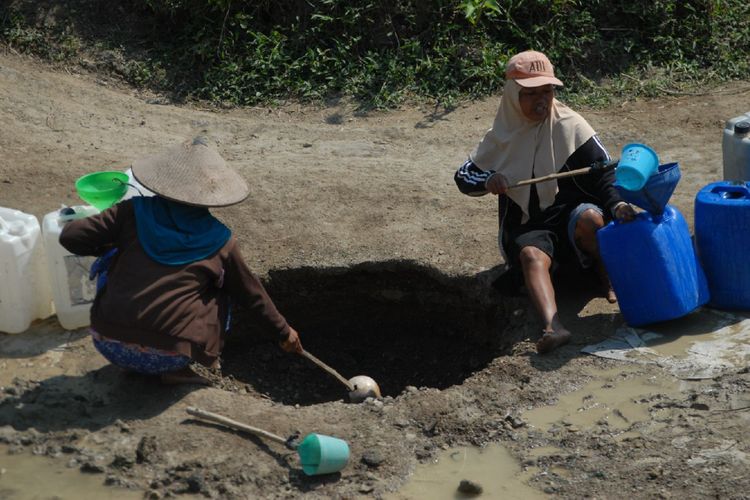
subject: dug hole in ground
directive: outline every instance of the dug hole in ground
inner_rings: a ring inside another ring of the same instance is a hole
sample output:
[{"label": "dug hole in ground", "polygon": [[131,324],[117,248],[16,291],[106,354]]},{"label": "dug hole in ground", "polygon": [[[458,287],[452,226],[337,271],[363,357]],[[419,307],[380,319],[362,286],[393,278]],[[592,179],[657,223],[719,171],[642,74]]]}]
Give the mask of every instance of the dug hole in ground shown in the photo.
[{"label": "dug hole in ground", "polygon": [[[103,77],[55,70],[28,59],[4,53],[0,58],[0,115],[5,126],[0,138],[0,204],[40,217],[62,205],[78,205],[74,179],[96,170],[127,169],[131,161],[198,134],[205,134],[250,183],[252,196],[241,205],[214,211],[236,234],[249,265],[263,279],[282,312],[301,333],[304,347],[348,377],[367,374],[380,384],[384,399],[348,404],[344,386],[308,361],[255,338],[252,325],[238,313],[214,387],[167,387],[109,366],[95,351],[84,329],[65,331],[52,316],[19,335],[0,335],[0,440],[6,474],[0,474],[0,496],[23,499],[30,489],[9,481],[15,464],[37,459],[45,463],[28,468],[40,479],[51,466],[76,472],[79,499],[93,483],[109,494],[156,498],[191,495],[219,498],[300,497],[320,498],[399,497],[415,471],[458,446],[501,445],[531,491],[565,498],[678,497],[746,498],[748,490],[750,378],[746,365],[707,379],[684,381],[657,363],[634,363],[581,354],[582,347],[604,341],[624,325],[617,306],[608,304],[585,279],[568,279],[558,293],[562,319],[573,333],[573,342],[549,355],[537,356],[534,346],[542,327],[525,298],[500,297],[488,286],[498,265],[496,203],[492,197],[473,199],[458,193],[452,175],[492,122],[498,98],[465,104],[447,113],[419,107],[361,114],[343,100],[324,106],[215,110],[165,104],[162,98],[133,91]],[[623,103],[604,110],[581,110],[614,156],[629,142],[649,144],[664,162],[679,162],[683,177],[671,201],[692,225],[694,196],[703,185],[722,179],[721,137],[725,121],[750,110],[750,91],[746,85],[730,85],[691,95]],[[339,474],[305,476],[294,453],[280,445],[191,418],[185,411],[191,405],[285,436],[315,432],[347,440],[351,461]],[[671,325],[669,335],[689,341],[691,317]],[[440,490],[451,499],[457,479]],[[483,482],[468,467],[461,478]],[[485,497],[498,497],[485,482]]]}]

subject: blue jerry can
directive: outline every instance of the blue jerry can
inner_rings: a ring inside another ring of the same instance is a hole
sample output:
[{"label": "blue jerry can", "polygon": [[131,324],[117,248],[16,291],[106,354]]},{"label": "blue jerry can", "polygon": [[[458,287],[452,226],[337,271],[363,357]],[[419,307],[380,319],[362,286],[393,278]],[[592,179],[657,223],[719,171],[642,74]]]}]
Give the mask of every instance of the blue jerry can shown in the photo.
[{"label": "blue jerry can", "polygon": [[707,277],[711,299],[709,305],[716,308],[742,310],[750,309],[750,264],[747,257],[750,246],[750,190],[747,183],[737,183],[723,181],[707,185],[697,193],[695,201],[695,232],[697,253]]},{"label": "blue jerry can", "polygon": [[633,327],[680,317],[707,303],[709,296],[706,278],[695,253],[686,221],[679,211],[667,204],[662,215],[654,215],[648,212],[640,212],[634,221],[629,223],[612,222],[597,232],[601,257],[609,276],[625,321]]}]

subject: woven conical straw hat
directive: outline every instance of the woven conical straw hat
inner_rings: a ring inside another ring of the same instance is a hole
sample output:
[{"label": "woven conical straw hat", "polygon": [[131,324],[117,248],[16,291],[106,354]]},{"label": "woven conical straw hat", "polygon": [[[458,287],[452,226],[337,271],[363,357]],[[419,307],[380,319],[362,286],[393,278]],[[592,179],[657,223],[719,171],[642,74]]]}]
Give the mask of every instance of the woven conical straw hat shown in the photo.
[{"label": "woven conical straw hat", "polygon": [[205,138],[197,137],[152,156],[132,162],[132,173],[136,180],[146,188],[165,198],[193,206],[217,207],[232,205],[243,201],[249,194],[249,188],[246,182],[236,171],[226,164],[225,160],[215,151],[209,147]]}]

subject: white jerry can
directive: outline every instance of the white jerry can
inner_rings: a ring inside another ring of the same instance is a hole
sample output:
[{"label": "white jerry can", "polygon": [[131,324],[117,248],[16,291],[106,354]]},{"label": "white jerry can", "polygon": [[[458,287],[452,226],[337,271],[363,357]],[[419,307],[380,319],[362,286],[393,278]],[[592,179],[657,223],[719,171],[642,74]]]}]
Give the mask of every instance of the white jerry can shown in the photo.
[{"label": "white jerry can", "polygon": [[58,319],[63,328],[70,330],[90,325],[90,309],[96,294],[96,282],[89,279],[90,268],[96,258],[92,256],[77,256],[67,251],[58,241],[63,227],[68,221],[89,216],[99,213],[97,209],[90,205],[68,207],[48,213],[43,217],[42,228],[53,298]]},{"label": "white jerry can", "polygon": [[723,164],[723,179],[729,181],[746,181],[750,180],[750,112],[745,114],[731,119],[726,122],[723,134],[722,144]]},{"label": "white jerry can", "polygon": [[33,320],[45,318],[54,313],[51,289],[46,265],[44,248],[40,226],[36,217],[13,209],[0,207],[0,332],[15,334],[25,331]]}]

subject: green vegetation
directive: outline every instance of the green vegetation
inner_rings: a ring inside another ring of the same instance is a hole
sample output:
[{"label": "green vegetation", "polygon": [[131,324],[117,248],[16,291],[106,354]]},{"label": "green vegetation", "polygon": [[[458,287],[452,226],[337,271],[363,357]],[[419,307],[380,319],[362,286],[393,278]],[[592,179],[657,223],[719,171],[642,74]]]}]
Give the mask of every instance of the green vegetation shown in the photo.
[{"label": "green vegetation", "polygon": [[485,96],[502,88],[504,63],[515,52],[529,48],[545,51],[566,83],[566,99],[591,104],[605,104],[613,99],[695,90],[718,81],[750,78],[750,4],[745,0],[421,0],[131,0],[119,2],[119,13],[108,0],[49,2],[27,0],[0,7],[0,41],[15,50],[65,62],[95,59],[98,68],[113,71],[135,85],[171,92],[176,96],[247,105],[291,99],[317,100],[344,95],[352,96],[364,107],[391,107],[407,99],[431,99],[449,107],[456,99]]}]

